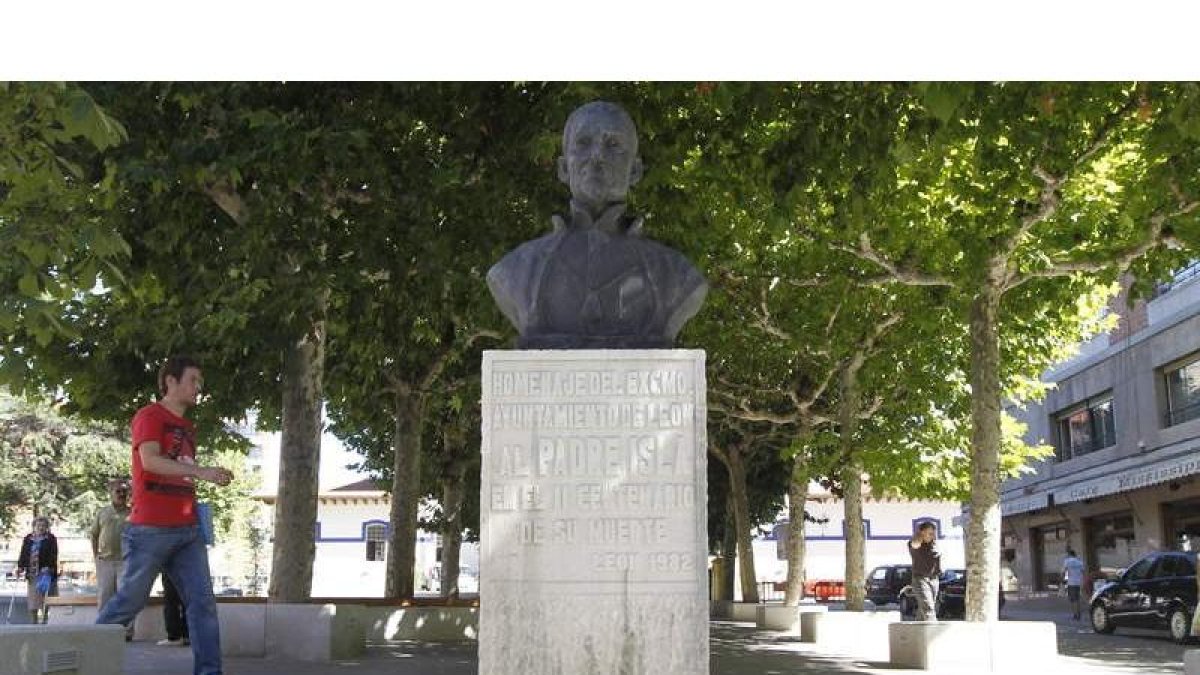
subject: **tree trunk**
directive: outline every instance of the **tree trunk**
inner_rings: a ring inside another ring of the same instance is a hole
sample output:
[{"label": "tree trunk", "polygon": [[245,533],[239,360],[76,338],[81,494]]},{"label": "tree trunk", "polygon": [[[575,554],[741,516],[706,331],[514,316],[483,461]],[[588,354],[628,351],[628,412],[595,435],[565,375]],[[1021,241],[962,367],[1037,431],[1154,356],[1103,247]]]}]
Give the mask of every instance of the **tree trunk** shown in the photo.
[{"label": "tree trunk", "polygon": [[465,462],[457,461],[449,469],[443,483],[442,504],[444,515],[442,528],[441,595],[453,598],[457,597],[459,593],[460,552],[463,532],[462,523],[462,505],[465,489]]},{"label": "tree trunk", "polygon": [[385,597],[395,599],[412,598],[414,594],[414,571],[420,489],[421,427],[423,408],[423,395],[414,393],[396,396],[393,448],[394,457],[392,497],[390,513],[391,539],[388,549]]},{"label": "tree trunk", "polygon": [[843,373],[839,423],[841,452],[845,462],[841,474],[844,499],[844,516],[846,541],[844,585],[845,589],[846,609],[850,611],[863,611],[865,607],[865,530],[863,518],[862,461],[855,443],[855,435],[859,405],[859,391],[857,385],[857,368],[847,368]]},{"label": "tree trunk", "polygon": [[733,516],[732,495],[728,495],[727,500],[726,523],[722,542],[721,551],[724,562],[722,573],[722,595],[719,600],[733,602],[734,594],[736,580],[735,569],[737,558],[737,532]]},{"label": "tree trunk", "polygon": [[1001,409],[999,315],[1001,294],[998,284],[986,282],[971,305],[970,324],[970,382],[972,389],[971,411],[972,419],[971,494],[967,541],[968,584],[966,602],[966,620],[975,622],[996,621],[999,615],[1000,548],[999,470],[1001,446]]},{"label": "tree trunk", "polygon": [[805,566],[806,544],[804,532],[806,503],[810,478],[803,448],[793,460],[793,467],[789,489],[789,521],[787,531],[787,588],[784,602],[786,606],[797,606],[804,596],[804,588],[806,580]]},{"label": "tree trunk", "polygon": [[742,593],[742,602],[755,603],[759,602],[753,552],[748,493],[743,456],[739,446],[731,445],[724,454],[730,477],[731,489],[731,496],[737,540],[737,553],[740,564],[739,569],[739,577]]},{"label": "tree trunk", "polygon": [[272,565],[268,594],[270,603],[306,603],[311,597],[317,514],[320,447],[322,431],[322,388],[325,335],[323,303],[308,334],[290,347],[285,355],[283,376],[282,429],[277,503],[275,508]]}]

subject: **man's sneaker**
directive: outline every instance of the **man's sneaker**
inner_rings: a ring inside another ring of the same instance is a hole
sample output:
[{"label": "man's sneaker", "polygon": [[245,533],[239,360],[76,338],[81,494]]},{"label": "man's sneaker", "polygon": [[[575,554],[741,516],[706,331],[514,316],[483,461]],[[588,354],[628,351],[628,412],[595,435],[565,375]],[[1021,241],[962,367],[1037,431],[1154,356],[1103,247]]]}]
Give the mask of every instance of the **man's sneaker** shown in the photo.
[{"label": "man's sneaker", "polygon": [[189,643],[183,639],[170,639],[168,638],[157,641],[156,646],[183,646]]}]

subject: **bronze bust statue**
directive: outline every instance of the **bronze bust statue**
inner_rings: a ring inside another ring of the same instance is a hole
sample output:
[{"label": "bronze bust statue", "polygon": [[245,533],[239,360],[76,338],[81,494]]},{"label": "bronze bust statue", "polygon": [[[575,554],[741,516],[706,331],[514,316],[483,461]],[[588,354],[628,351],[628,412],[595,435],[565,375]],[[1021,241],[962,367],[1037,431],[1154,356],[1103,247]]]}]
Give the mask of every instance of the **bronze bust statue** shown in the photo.
[{"label": "bronze bust statue", "polygon": [[570,186],[572,198],[569,217],[554,216],[554,232],[518,246],[490,269],[486,279],[496,303],[519,332],[518,347],[525,349],[576,349],[603,348],[625,349],[672,348],[679,330],[699,310],[707,291],[707,282],[680,252],[641,237],[642,219],[625,215],[625,201],[629,189],[643,175],[635,126],[628,113],[613,103],[598,101],[581,106],[569,116],[563,132],[563,155],[558,160],[558,178]]}]

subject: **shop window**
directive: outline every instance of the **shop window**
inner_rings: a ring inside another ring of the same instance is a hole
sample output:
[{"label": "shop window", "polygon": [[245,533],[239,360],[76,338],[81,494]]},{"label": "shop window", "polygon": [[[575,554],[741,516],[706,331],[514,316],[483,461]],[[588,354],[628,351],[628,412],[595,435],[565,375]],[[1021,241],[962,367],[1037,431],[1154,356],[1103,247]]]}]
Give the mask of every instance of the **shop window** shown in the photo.
[{"label": "shop window", "polygon": [[1167,543],[1171,549],[1179,551],[1192,552],[1200,551],[1200,500],[1190,500],[1186,501],[1167,503],[1163,505],[1163,518]]},{"label": "shop window", "polygon": [[387,544],[386,537],[386,525],[376,523],[367,525],[365,530],[366,538],[366,561],[385,561]]},{"label": "shop window", "polygon": [[1058,434],[1057,461],[1065,461],[1115,444],[1116,440],[1112,394],[1111,392],[1085,401],[1056,415],[1056,425]]},{"label": "shop window", "polygon": [[1089,562],[1098,578],[1114,579],[1138,557],[1139,549],[1136,543],[1133,518],[1131,513],[1122,513],[1090,519],[1087,524],[1087,532],[1091,547]]},{"label": "shop window", "polygon": [[1068,525],[1064,523],[1037,528],[1033,531],[1036,554],[1035,561],[1035,590],[1047,590],[1056,591],[1061,588],[1062,580],[1062,562],[1065,557],[1068,546],[1069,534]]},{"label": "shop window", "polygon": [[1175,425],[1200,417],[1200,355],[1193,355],[1184,362],[1175,364],[1164,369],[1167,410],[1165,416],[1165,426]]}]

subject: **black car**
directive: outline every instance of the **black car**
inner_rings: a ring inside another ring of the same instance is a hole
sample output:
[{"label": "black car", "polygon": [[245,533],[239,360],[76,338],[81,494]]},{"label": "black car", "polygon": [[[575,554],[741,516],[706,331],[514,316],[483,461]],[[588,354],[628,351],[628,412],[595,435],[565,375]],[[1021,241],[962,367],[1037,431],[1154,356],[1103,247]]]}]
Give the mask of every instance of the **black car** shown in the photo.
[{"label": "black car", "polygon": [[1167,629],[1175,641],[1182,643],[1188,641],[1193,617],[1197,604],[1196,552],[1156,552],[1139,559],[1114,581],[1100,586],[1094,592],[1090,602],[1092,628],[1098,633],[1110,633],[1119,627]]},{"label": "black car", "polygon": [[[965,601],[967,581],[967,571],[962,569],[950,569],[943,572],[939,580],[939,587],[936,602],[936,614],[938,618],[965,618]],[[999,609],[1003,610],[1006,600],[1002,585],[999,590]]]},{"label": "black car", "polygon": [[898,564],[894,565],[887,565],[874,568],[867,577],[866,584],[866,598],[876,605],[881,606],[894,603],[901,603],[900,592],[911,584],[911,566],[907,564]]}]

